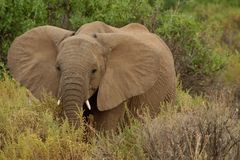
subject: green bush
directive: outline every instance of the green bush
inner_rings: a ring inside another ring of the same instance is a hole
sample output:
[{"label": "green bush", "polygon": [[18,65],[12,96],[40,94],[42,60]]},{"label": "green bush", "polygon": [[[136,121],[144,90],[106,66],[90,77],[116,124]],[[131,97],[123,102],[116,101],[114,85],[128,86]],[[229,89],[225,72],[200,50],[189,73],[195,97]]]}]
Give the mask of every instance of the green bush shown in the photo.
[{"label": "green bush", "polygon": [[227,65],[224,69],[224,70],[222,74],[222,78],[224,81],[225,82],[229,85],[231,85],[235,87],[235,88],[239,88],[238,87],[240,83],[240,55],[238,54],[234,55],[232,55],[229,59],[231,60],[229,60]]},{"label": "green bush", "polygon": [[5,72],[6,70],[4,65],[0,60],[0,80],[2,80]]},{"label": "green bush", "polygon": [[[167,42],[174,55],[177,72],[188,78],[194,75],[207,77],[220,71],[225,65],[228,58],[229,51],[224,48],[222,42],[222,38],[223,34],[228,35],[233,35],[237,29],[234,30],[223,23],[224,19],[231,19],[231,14],[236,16],[239,12],[236,6],[239,5],[238,0],[229,0],[231,1],[221,0],[204,1],[196,0],[128,0],[124,1],[114,0],[106,0],[102,1],[94,0],[89,1],[85,0],[52,0],[48,1],[44,0],[21,0],[17,1],[5,0],[0,0],[0,18],[1,22],[0,27],[0,61],[4,64],[6,64],[7,51],[11,43],[15,37],[36,26],[49,24],[68,29],[75,30],[82,25],[86,23],[98,20],[113,26],[120,27],[129,23],[136,22],[141,23],[147,26],[149,30],[158,34]],[[238,42],[234,42],[230,47],[234,49],[239,47]],[[229,40],[237,41],[240,38],[238,34]],[[0,67],[0,76],[2,71],[4,67]],[[231,24],[230,20],[228,23]]]},{"label": "green bush", "polygon": [[76,30],[77,28],[86,23],[98,20],[99,21],[103,21],[111,25],[120,27],[129,23],[134,22],[144,23],[145,19],[151,14],[151,7],[147,0],[142,1],[142,0],[133,1],[129,0],[125,1],[111,0],[101,1],[95,0],[91,1],[81,0],[80,1],[76,0],[71,1],[55,0],[46,1],[44,0],[21,0],[17,1],[5,0],[0,0],[0,17],[1,21],[0,30],[0,59],[6,62],[6,54],[11,42],[13,41],[15,37],[32,28],[36,26],[49,24],[64,28]]},{"label": "green bush", "polygon": [[176,67],[179,72],[183,73],[190,70],[196,74],[210,74],[217,71],[222,68],[226,60],[223,58],[211,48],[211,46],[206,45],[204,41],[201,39],[201,35],[202,29],[201,23],[196,20],[195,17],[190,16],[187,14],[175,12],[170,10],[165,12],[158,17],[158,21],[159,25],[157,32],[167,43],[171,49],[175,58]]},{"label": "green bush", "polygon": [[15,37],[30,29],[35,26],[46,24],[47,16],[46,6],[42,0],[20,0],[16,1],[8,0],[1,0],[0,3],[0,17],[1,21],[0,28],[0,51],[1,59],[6,59],[6,54],[10,44]]},{"label": "green bush", "polygon": [[199,3],[204,3],[206,4],[211,3],[216,4],[229,5],[227,6],[231,5],[229,6],[239,7],[240,5],[240,1],[238,0],[195,0]]},{"label": "green bush", "polygon": [[79,1],[76,1],[72,3],[72,8],[73,14],[70,20],[74,28],[78,28],[81,25],[89,22],[98,20],[99,21],[103,21],[108,24],[111,25],[120,27],[129,23],[136,22],[143,23],[148,17],[151,13],[151,9],[152,9],[147,0],[135,0],[137,1],[127,0],[123,1],[113,0],[100,1],[96,0],[88,1],[83,0]]}]

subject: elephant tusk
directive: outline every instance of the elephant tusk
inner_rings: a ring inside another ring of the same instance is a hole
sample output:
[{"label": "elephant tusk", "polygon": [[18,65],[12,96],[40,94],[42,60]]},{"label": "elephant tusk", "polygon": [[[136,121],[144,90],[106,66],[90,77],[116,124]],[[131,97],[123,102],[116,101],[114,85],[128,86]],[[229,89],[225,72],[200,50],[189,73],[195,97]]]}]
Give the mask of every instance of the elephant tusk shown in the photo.
[{"label": "elephant tusk", "polygon": [[61,97],[59,100],[58,98],[57,105],[59,106],[61,102]]},{"label": "elephant tusk", "polygon": [[85,102],[89,110],[91,110],[91,106],[89,102],[89,100],[85,100],[87,101]]}]

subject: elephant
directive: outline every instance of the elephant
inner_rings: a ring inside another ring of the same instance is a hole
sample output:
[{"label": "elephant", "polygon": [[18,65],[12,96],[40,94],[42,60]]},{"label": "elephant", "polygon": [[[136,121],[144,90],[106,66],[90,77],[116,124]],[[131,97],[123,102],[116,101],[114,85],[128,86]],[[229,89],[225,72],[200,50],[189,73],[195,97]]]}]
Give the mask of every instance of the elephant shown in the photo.
[{"label": "elephant", "polygon": [[149,112],[152,117],[156,116],[161,110],[160,104],[165,102],[174,103],[176,95],[176,77],[173,56],[169,48],[160,37],[155,34],[150,32],[144,25],[137,23],[131,23],[120,28],[111,26],[99,21],[95,21],[83,25],[75,32],[49,25],[35,27],[19,36],[13,41],[8,51],[7,62],[8,68],[14,79],[18,81],[30,91],[36,98],[41,99],[43,92],[47,92],[57,99],[60,106],[62,106],[64,115],[68,120],[71,125],[79,126],[79,107],[83,107],[84,115],[92,114],[94,118],[94,127],[98,130],[110,130],[115,129],[119,122],[123,121],[127,109],[132,115],[136,116],[142,112],[146,106]]}]

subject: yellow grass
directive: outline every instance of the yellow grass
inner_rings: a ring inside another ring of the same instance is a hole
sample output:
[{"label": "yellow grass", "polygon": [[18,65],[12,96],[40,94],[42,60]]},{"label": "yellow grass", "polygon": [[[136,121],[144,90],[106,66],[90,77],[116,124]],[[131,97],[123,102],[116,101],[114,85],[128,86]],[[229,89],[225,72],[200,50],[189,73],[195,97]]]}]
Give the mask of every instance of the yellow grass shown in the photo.
[{"label": "yellow grass", "polygon": [[25,160],[46,159],[65,159],[126,159],[206,159],[223,158],[228,159],[235,158],[240,154],[239,150],[240,132],[238,113],[231,103],[229,103],[224,99],[223,95],[215,96],[216,100],[209,102],[203,97],[192,97],[186,92],[182,91],[180,84],[177,91],[177,103],[174,107],[165,105],[157,118],[151,119],[148,114],[142,115],[142,120],[137,120],[131,117],[131,122],[129,126],[119,130],[119,134],[113,134],[90,133],[87,126],[83,122],[80,128],[76,130],[72,129],[66,121],[61,122],[58,115],[59,109],[54,99],[47,96],[42,103],[30,96],[28,91],[17,83],[6,76],[0,84],[0,159],[5,159],[14,160],[21,159]]}]

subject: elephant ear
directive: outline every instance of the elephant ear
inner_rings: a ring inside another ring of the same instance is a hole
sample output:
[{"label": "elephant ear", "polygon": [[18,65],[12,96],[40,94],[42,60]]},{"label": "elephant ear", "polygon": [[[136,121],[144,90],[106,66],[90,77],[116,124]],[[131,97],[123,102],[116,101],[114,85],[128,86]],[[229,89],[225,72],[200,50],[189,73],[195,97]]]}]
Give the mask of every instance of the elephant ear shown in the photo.
[{"label": "elephant ear", "polygon": [[96,36],[99,41],[105,46],[109,47],[111,51],[107,54],[107,58],[106,71],[100,83],[99,88],[97,100],[97,105],[99,110],[102,111],[111,109],[117,106],[124,101],[134,96],[139,95],[144,93],[152,87],[157,80],[159,65],[157,56],[159,52],[152,42],[152,36],[149,32],[145,33],[137,33],[131,34],[122,32],[120,33],[100,33]]},{"label": "elephant ear", "polygon": [[59,79],[59,74],[55,66],[56,62],[56,58],[58,53],[58,46],[61,41],[67,37],[73,34],[73,32],[52,26],[40,26],[33,29],[16,38],[10,47],[8,54],[8,66],[13,77],[23,85],[27,87],[32,93],[35,97],[40,98],[42,91],[51,92],[53,96],[57,96],[58,87]]}]

